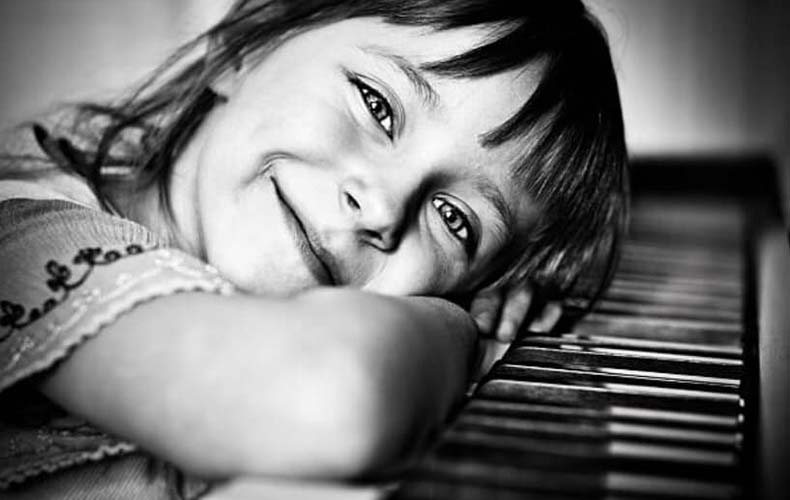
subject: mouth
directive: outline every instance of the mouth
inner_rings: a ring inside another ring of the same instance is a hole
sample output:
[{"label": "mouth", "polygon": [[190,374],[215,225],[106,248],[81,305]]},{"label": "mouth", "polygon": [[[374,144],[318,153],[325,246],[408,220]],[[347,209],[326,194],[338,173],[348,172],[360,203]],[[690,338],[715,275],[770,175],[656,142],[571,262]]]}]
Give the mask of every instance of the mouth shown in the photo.
[{"label": "mouth", "polygon": [[332,260],[331,256],[320,244],[317,236],[300,218],[280,189],[275,179],[270,177],[277,197],[290,230],[303,261],[311,274],[320,285],[337,286],[336,273],[333,272],[330,264]]}]

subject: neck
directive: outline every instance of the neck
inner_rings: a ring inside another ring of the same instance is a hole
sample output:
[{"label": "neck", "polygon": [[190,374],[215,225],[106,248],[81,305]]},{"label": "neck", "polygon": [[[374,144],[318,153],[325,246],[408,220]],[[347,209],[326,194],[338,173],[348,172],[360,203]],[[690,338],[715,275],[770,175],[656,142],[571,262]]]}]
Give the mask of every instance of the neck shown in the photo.
[{"label": "neck", "polygon": [[196,232],[184,230],[179,222],[178,214],[168,206],[168,202],[163,196],[158,183],[146,187],[132,186],[125,185],[116,187],[111,190],[113,203],[124,216],[142,225],[165,241],[167,245],[184,251],[192,255],[202,258],[202,252],[198,244],[199,240],[190,236]]},{"label": "neck", "polygon": [[196,171],[199,164],[200,149],[216,98],[215,94],[206,92],[198,107],[205,108],[205,117],[196,124],[185,148],[181,151],[172,167],[167,188],[167,197],[163,196],[159,181],[152,185],[127,190],[120,208],[126,216],[142,224],[164,238],[169,244],[201,259],[206,259],[199,220],[196,181]]}]

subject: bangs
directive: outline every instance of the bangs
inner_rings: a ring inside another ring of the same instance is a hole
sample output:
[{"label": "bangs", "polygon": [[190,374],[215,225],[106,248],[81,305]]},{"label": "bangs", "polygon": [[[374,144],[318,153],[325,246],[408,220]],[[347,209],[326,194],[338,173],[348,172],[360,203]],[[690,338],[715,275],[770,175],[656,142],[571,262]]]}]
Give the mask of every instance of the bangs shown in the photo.
[{"label": "bangs", "polygon": [[[494,147],[506,143],[516,143],[520,152],[510,166],[514,180],[539,207],[541,214],[536,228],[503,251],[500,261],[506,263],[494,272],[498,282],[530,282],[549,297],[576,296],[587,310],[608,284],[617,262],[617,248],[626,224],[628,197],[625,142],[618,88],[605,37],[597,22],[575,3],[558,2],[554,7],[538,6],[530,16],[522,16],[518,23],[498,21],[487,42],[464,53],[441,61],[424,64],[421,68],[436,75],[455,78],[477,78],[539,64],[537,85],[533,93],[510,118],[481,137],[483,147]],[[468,18],[462,17],[441,26],[445,28],[461,27]]]},{"label": "bangs", "polygon": [[95,128],[97,139],[84,151],[85,165],[78,171],[92,182],[102,200],[109,182],[101,173],[101,166],[116,160],[111,155],[131,130],[139,140],[124,149],[119,161],[134,168],[134,182],[158,185],[166,212],[169,217],[168,189],[172,165],[219,97],[211,91],[211,83],[246,57],[262,57],[290,37],[320,26],[356,17],[377,17],[392,24],[443,30],[470,27],[489,28],[488,37],[477,47],[447,59],[422,65],[423,71],[451,78],[480,78],[535,65],[539,68],[535,90],[508,119],[479,138],[483,146],[492,148],[505,143],[516,144],[517,156],[509,166],[514,181],[541,211],[536,228],[503,251],[488,282],[528,282],[551,297],[577,293],[579,283],[593,284],[592,289],[602,290],[613,270],[619,236],[624,229],[628,197],[625,142],[617,85],[604,33],[580,0],[283,0],[237,0],[226,16],[212,28],[185,45],[125,99],[119,102],[81,105],[79,121],[86,128]]}]

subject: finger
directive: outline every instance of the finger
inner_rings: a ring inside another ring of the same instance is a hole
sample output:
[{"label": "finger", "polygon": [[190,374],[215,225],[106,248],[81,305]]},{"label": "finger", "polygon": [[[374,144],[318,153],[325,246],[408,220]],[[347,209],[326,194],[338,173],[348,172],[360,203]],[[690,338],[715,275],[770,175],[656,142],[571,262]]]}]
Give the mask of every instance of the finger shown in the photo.
[{"label": "finger", "polygon": [[530,326],[530,330],[537,332],[548,332],[556,325],[562,314],[562,308],[560,302],[549,302],[543,309],[538,317],[534,320]]},{"label": "finger", "polygon": [[493,339],[480,339],[479,344],[479,358],[476,370],[473,374],[472,381],[477,382],[488,372],[497,361],[503,357],[509,346],[510,345],[498,342]]},{"label": "finger", "polygon": [[489,335],[493,332],[494,326],[499,317],[501,307],[504,299],[501,290],[497,289],[494,290],[479,292],[472,301],[470,307],[470,314],[477,324],[481,334]]},{"label": "finger", "polygon": [[517,331],[521,326],[529,309],[532,298],[532,290],[528,287],[517,287],[509,290],[506,295],[497,331],[495,336],[499,341],[509,342],[515,339]]}]

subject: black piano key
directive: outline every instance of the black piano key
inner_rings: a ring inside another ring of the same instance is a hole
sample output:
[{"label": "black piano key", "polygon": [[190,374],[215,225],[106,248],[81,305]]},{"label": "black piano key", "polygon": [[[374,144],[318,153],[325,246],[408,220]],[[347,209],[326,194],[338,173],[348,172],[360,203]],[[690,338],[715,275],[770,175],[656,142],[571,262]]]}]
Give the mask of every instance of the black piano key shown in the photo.
[{"label": "black piano key", "polygon": [[579,405],[611,405],[674,410],[686,410],[698,412],[729,415],[738,415],[743,404],[737,395],[721,394],[699,391],[674,390],[632,386],[588,387],[554,383],[493,379],[478,387],[476,394],[487,398],[514,401],[539,402]]},{"label": "black piano key", "polygon": [[741,277],[742,269],[734,269],[720,268],[714,265],[700,265],[692,263],[681,263],[679,262],[668,265],[664,262],[643,260],[640,261],[630,260],[626,258],[620,261],[618,271],[623,275],[636,275],[657,276],[676,277],[686,279],[695,279],[719,282],[737,282]]},{"label": "black piano key", "polygon": [[596,313],[616,314],[627,316],[650,316],[660,318],[668,318],[702,320],[721,322],[740,322],[742,318],[741,306],[734,309],[701,307],[682,305],[649,304],[612,300],[605,297],[596,304],[595,309]]},{"label": "black piano key", "polygon": [[[559,493],[540,488],[544,482],[549,485],[564,484],[552,476],[536,479],[537,485],[533,487],[530,483],[531,476],[518,476],[517,481],[507,481],[504,474],[494,473],[491,480],[474,475],[470,475],[468,479],[455,476],[444,478],[440,475],[440,471],[431,470],[427,475],[416,474],[399,490],[387,500],[548,500],[574,500],[602,498],[604,494],[599,487],[598,490],[587,487],[586,483],[580,483],[579,489],[585,489],[587,493]],[[565,481],[565,484],[576,484]]]},{"label": "black piano key", "polygon": [[739,379],[742,373],[743,363],[738,359],[673,354],[667,353],[653,353],[635,350],[594,348],[583,350],[518,345],[508,351],[502,360],[514,364],[548,364],[566,367],[597,367],[635,369],[652,372],[665,372],[671,374],[684,374],[703,377]]},{"label": "black piano key", "polygon": [[[461,482],[459,478],[440,479],[435,477],[414,479],[404,485],[401,491],[397,492],[390,500],[579,500],[686,500],[693,498],[704,500],[718,500],[739,498],[736,486],[675,479],[655,478],[649,477],[642,480],[642,489],[650,489],[650,493],[612,493],[604,486],[604,490],[581,487],[585,491],[578,493],[561,493],[513,488],[507,484],[494,484],[489,482],[485,485]],[[626,481],[634,482],[628,478],[633,475],[611,474],[612,479],[602,478],[604,485],[609,483],[616,484]],[[553,483],[566,485],[570,484],[558,478]],[[671,484],[675,489],[668,489],[667,484]]]},{"label": "black piano key", "polygon": [[670,353],[740,359],[743,355],[743,351],[740,345],[721,345],[699,344],[684,342],[675,342],[596,335],[587,335],[571,333],[557,336],[533,335],[524,336],[516,341],[514,345],[530,345],[551,347],[565,345],[574,346],[629,349],[646,351],[658,353]]},{"label": "black piano key", "polygon": [[532,471],[510,466],[496,466],[474,461],[459,461],[455,462],[430,459],[413,475],[415,488],[406,490],[409,498],[478,498],[482,499],[541,498],[552,500],[563,498],[629,498],[688,499],[691,492],[695,498],[710,499],[734,498],[739,492],[737,486],[727,482],[702,481],[660,476],[628,473],[616,471],[605,473],[582,473],[571,471]]},{"label": "black piano key", "polygon": [[488,485],[515,489],[526,492],[540,492],[558,494],[581,494],[585,492],[605,492],[605,479],[601,474],[587,473],[578,473],[571,470],[566,471],[556,470],[530,470],[516,467],[502,466],[494,466],[472,461],[454,461],[432,460],[428,459],[423,468],[424,472],[429,472],[432,477],[443,478],[457,478],[467,484]]},{"label": "black piano key", "polygon": [[708,274],[683,272],[679,271],[652,269],[646,267],[642,268],[618,268],[617,283],[634,284],[638,283],[658,285],[666,289],[675,289],[679,291],[696,292],[703,293],[708,290],[737,296],[743,292],[740,274],[729,275],[712,273]]},{"label": "black piano key", "polygon": [[459,431],[452,429],[444,433],[441,445],[433,451],[433,455],[442,460],[452,461],[477,460],[495,465],[516,465],[521,468],[554,471],[602,472],[616,470],[637,473],[651,471],[657,475],[665,475],[684,478],[702,478],[710,480],[723,481],[739,472],[738,455],[731,451],[704,449],[682,446],[652,444],[617,439],[606,442],[576,440],[565,438],[551,438],[519,436],[474,430]]},{"label": "black piano key", "polygon": [[623,284],[631,286],[660,287],[669,290],[704,293],[708,291],[714,294],[727,294],[741,297],[743,285],[740,279],[732,278],[728,279],[714,278],[686,277],[674,276],[667,273],[639,273],[622,271],[618,272],[612,284]]},{"label": "black piano key", "polygon": [[726,246],[713,247],[708,244],[687,244],[676,242],[669,244],[664,244],[660,241],[647,241],[634,238],[625,242],[622,247],[623,255],[636,258],[665,259],[670,260],[687,258],[692,261],[707,262],[713,261],[725,265],[735,266],[739,263],[737,243],[734,247]]},{"label": "black piano key", "polygon": [[728,275],[736,274],[742,271],[743,265],[737,254],[731,251],[720,251],[716,257],[712,258],[711,252],[707,252],[702,248],[674,251],[660,250],[656,248],[650,249],[644,245],[639,248],[632,246],[625,245],[621,253],[620,263],[634,267],[645,266],[655,266],[660,269],[677,272],[678,270],[716,273]]},{"label": "black piano key", "polygon": [[733,434],[738,433],[743,422],[739,415],[728,416],[715,414],[697,413],[687,411],[674,411],[615,406],[569,406],[544,403],[516,402],[489,399],[482,397],[475,397],[464,409],[464,413],[508,416],[528,420],[583,421],[610,421],[641,424],[658,425],[666,427],[721,431]]},{"label": "black piano key", "polygon": [[680,262],[694,262],[703,264],[714,263],[718,266],[735,269],[740,269],[743,264],[738,247],[732,248],[717,248],[705,245],[684,246],[675,244],[671,245],[662,245],[654,243],[638,242],[632,240],[625,243],[622,247],[621,254],[623,259],[635,260],[646,259],[653,261],[662,261],[669,265]]},{"label": "black piano key", "polygon": [[658,388],[675,389],[710,392],[728,394],[738,394],[740,381],[736,379],[671,378],[647,375],[628,375],[588,370],[534,366],[517,365],[506,363],[499,363],[488,373],[488,378],[495,379],[534,381],[543,381],[584,386],[595,386],[604,387],[608,384],[647,386]]},{"label": "black piano key", "polygon": [[658,425],[637,424],[608,421],[578,421],[574,422],[541,420],[530,420],[492,415],[470,413],[461,415],[452,427],[456,430],[467,430],[529,436],[564,438],[592,441],[604,441],[616,439],[623,439],[635,442],[644,442],[664,444],[676,444],[698,448],[738,450],[741,446],[742,438],[740,433],[717,431],[705,431],[690,429],[681,429]]},{"label": "black piano key", "polygon": [[617,301],[650,304],[682,304],[695,307],[732,310],[740,310],[742,306],[742,297],[725,294],[719,296],[709,293],[698,293],[676,290],[669,290],[652,286],[642,286],[613,283],[605,292],[604,297]]},{"label": "black piano key", "polygon": [[629,474],[617,472],[611,472],[606,475],[606,489],[611,493],[606,496],[607,500],[631,499],[638,498],[642,500],[668,498],[674,498],[687,500],[691,498],[700,499],[731,499],[740,497],[741,490],[739,486],[733,483],[732,477],[719,481],[702,481],[673,477],[665,477],[640,474]]},{"label": "black piano key", "polygon": [[741,286],[713,287],[702,284],[683,282],[674,282],[670,280],[663,280],[649,279],[645,280],[629,279],[616,275],[609,288],[613,293],[634,294],[635,300],[648,294],[665,294],[668,301],[673,295],[693,297],[697,300],[711,300],[716,301],[724,299],[732,301],[743,301],[743,291]]},{"label": "black piano key", "polygon": [[740,345],[743,332],[743,325],[736,323],[687,320],[646,317],[625,317],[614,315],[600,314],[593,312],[579,322],[574,331],[580,334],[598,334],[610,336],[619,336],[642,339],[652,339],[679,342],[683,341],[700,344],[705,343],[716,345]]}]

